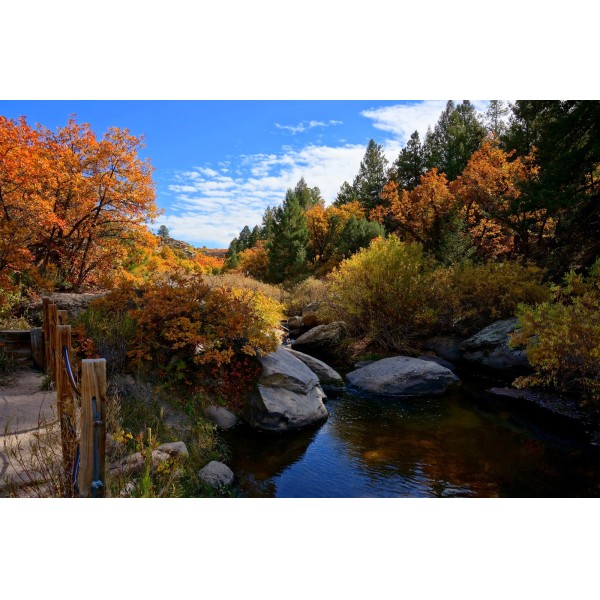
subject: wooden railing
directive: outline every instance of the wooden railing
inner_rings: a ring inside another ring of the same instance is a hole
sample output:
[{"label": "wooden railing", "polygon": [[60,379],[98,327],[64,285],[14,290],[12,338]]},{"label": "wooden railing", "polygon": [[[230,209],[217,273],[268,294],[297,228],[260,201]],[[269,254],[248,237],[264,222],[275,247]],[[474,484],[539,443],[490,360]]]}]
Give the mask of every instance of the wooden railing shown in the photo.
[{"label": "wooden railing", "polygon": [[103,497],[105,486],[105,409],[107,394],[106,359],[85,359],[81,361],[81,377],[79,385],[73,370],[72,361],[72,334],[68,319],[67,311],[59,310],[56,304],[51,303],[49,298],[43,298],[43,335],[32,333],[32,351],[35,362],[36,348],[33,338],[43,337],[43,350],[38,347],[37,354],[43,362],[42,366],[53,381],[56,390],[58,418],[60,423],[62,454],[65,477],[68,482],[68,495],[83,497]]}]

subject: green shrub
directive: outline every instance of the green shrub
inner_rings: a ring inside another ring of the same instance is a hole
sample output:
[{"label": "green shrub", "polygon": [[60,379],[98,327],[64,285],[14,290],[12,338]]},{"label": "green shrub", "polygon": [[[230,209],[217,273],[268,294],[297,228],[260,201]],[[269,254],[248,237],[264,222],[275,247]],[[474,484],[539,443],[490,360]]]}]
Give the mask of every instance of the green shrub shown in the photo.
[{"label": "green shrub", "polygon": [[536,307],[520,306],[518,312],[521,328],[513,337],[512,344],[526,344],[526,352],[535,372],[533,376],[517,379],[516,385],[548,385],[564,391],[581,392],[585,401],[600,403],[600,259],[592,268],[587,278],[571,272],[565,277],[564,285],[554,287],[554,299]]}]

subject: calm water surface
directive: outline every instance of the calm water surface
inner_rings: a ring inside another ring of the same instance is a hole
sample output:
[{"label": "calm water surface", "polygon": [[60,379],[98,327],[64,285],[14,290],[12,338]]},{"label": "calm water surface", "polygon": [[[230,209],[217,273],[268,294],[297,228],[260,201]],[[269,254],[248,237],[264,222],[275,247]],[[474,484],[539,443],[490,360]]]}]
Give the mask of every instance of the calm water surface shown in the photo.
[{"label": "calm water surface", "polygon": [[252,497],[433,497],[438,496],[471,497],[563,497],[600,495],[600,453],[576,431],[566,432],[564,422],[547,422],[537,413],[525,415],[500,402],[487,399],[480,391],[464,386],[453,395],[436,398],[414,399],[375,399],[344,395],[328,400],[329,419],[318,428],[282,435],[261,434],[244,427],[233,430],[226,437],[231,453],[230,465],[237,477],[242,495]]}]

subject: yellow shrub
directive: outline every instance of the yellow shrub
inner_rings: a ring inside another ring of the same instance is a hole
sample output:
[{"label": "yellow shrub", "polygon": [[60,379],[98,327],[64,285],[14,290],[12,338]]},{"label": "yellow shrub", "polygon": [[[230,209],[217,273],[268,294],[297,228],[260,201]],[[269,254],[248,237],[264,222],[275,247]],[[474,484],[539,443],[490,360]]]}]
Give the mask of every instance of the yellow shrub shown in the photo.
[{"label": "yellow shrub", "polygon": [[524,266],[516,262],[475,264],[466,263],[448,269],[448,292],[445,299],[447,310],[444,320],[446,326],[456,329],[465,336],[473,333],[483,325],[496,320],[514,316],[518,305],[522,303],[532,305],[536,305],[549,299],[551,295],[550,287],[542,283],[543,271],[535,266]]},{"label": "yellow shrub", "polygon": [[296,315],[300,315],[307,306],[311,305],[316,309],[325,303],[327,298],[327,285],[324,280],[310,277],[296,285],[291,289],[285,303],[287,313],[291,316]]},{"label": "yellow shrub", "polygon": [[545,302],[537,307],[520,306],[518,313],[522,329],[513,335],[513,344],[526,344],[526,351],[530,362],[536,371],[534,376],[517,380],[517,385],[538,384],[552,386],[562,390],[583,392],[584,399],[597,403],[600,402],[600,261],[598,261],[587,279],[572,273],[566,277],[564,286],[555,288],[553,302]]},{"label": "yellow shrub", "polygon": [[412,348],[414,338],[431,330],[438,321],[438,301],[443,292],[444,278],[439,277],[431,261],[425,257],[420,245],[401,242],[395,235],[384,239],[376,239],[370,246],[344,261],[328,278],[329,289],[328,302],[332,319],[345,321],[353,335],[388,349],[408,351]]}]

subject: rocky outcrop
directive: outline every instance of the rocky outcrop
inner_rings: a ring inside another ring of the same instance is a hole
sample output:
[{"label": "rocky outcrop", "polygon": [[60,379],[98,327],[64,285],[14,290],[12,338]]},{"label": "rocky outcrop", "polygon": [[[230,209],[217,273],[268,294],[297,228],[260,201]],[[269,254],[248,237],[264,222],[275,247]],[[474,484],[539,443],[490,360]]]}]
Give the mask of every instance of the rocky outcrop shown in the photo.
[{"label": "rocky outcrop", "polygon": [[[66,310],[68,314],[69,322],[72,322],[76,316],[87,309],[90,302],[106,295],[108,292],[100,292],[98,293],[54,293],[49,295],[50,303],[56,304],[59,310]],[[41,323],[42,317],[42,299],[30,305],[27,310],[32,321]]]},{"label": "rocky outcrop", "polygon": [[322,361],[309,355],[297,351],[289,348],[287,351],[300,360],[305,364],[317,375],[320,384],[324,391],[329,392],[341,391],[345,389],[345,385],[343,379],[339,373]]},{"label": "rocky outcrop", "polygon": [[217,426],[220,430],[227,430],[232,428],[237,424],[238,420],[236,415],[223,407],[212,405],[204,409],[203,413],[206,418]]},{"label": "rocky outcrop", "polygon": [[317,326],[311,329],[296,339],[292,344],[292,349],[308,354],[318,356],[326,356],[330,354],[342,340],[346,330],[346,326],[344,322],[340,321],[336,321],[331,323]]},{"label": "rocky outcrop", "polygon": [[427,339],[423,345],[423,349],[433,351],[438,356],[451,363],[458,363],[462,358],[463,351],[459,348],[464,339],[463,338],[452,336],[439,336]]},{"label": "rocky outcrop", "polygon": [[261,358],[262,372],[255,390],[245,408],[244,418],[250,425],[260,430],[277,431],[286,431],[306,426],[325,419],[328,414],[323,402],[325,395],[314,372],[300,360],[280,346],[277,351]]},{"label": "rocky outcrop", "polygon": [[212,461],[207,465],[198,471],[198,476],[200,480],[214,489],[218,489],[231,484],[234,479],[234,474],[228,466],[218,461]]},{"label": "rocky outcrop", "polygon": [[409,357],[399,356],[380,360],[347,374],[347,379],[351,386],[359,392],[379,396],[426,396],[439,395],[445,392],[448,387],[458,382],[458,378],[452,371],[433,362]]},{"label": "rocky outcrop", "polygon": [[515,317],[493,323],[466,340],[460,346],[465,360],[498,370],[517,369],[527,368],[529,364],[524,349],[514,349],[509,347],[510,334],[516,329],[518,321]]}]

